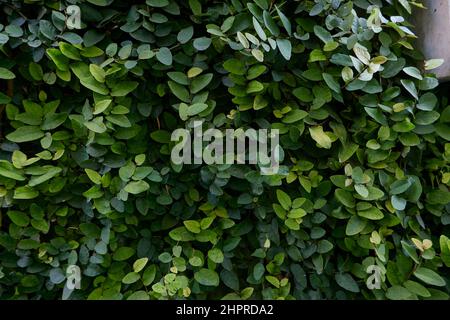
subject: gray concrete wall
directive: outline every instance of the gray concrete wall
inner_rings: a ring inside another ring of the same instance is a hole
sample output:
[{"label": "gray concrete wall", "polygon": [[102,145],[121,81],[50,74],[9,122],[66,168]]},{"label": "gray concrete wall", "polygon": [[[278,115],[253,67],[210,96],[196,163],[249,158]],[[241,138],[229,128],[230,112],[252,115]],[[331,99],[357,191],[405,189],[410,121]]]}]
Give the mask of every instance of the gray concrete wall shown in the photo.
[{"label": "gray concrete wall", "polygon": [[415,13],[414,22],[416,26],[415,34],[419,37],[418,42],[419,47],[425,55],[425,59],[444,59],[445,63],[440,67],[431,71],[437,74],[437,77],[441,80],[446,81],[450,80],[450,0],[426,0],[422,1],[427,8],[427,10],[419,9],[415,9]]}]

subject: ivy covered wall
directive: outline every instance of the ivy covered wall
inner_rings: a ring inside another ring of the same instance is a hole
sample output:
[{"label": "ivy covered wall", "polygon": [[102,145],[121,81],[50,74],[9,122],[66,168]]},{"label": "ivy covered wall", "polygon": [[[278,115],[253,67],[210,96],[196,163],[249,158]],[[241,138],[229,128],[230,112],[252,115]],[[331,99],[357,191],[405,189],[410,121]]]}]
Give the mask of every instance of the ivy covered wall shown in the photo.
[{"label": "ivy covered wall", "polygon": [[[420,1],[394,0],[253,0],[188,0],[71,0],[0,0],[0,299],[357,299],[448,299],[450,278],[449,201],[450,113],[448,98],[431,71],[443,62],[437,58],[425,61],[414,45],[414,26],[409,23],[412,11],[420,10]],[[259,165],[246,164],[220,165],[192,164],[176,165],[171,162],[171,133],[178,128],[191,129],[194,121],[203,120],[203,128],[234,129],[279,129],[281,170],[275,175],[261,175]],[[68,288],[66,270],[79,270],[80,288]]]}]

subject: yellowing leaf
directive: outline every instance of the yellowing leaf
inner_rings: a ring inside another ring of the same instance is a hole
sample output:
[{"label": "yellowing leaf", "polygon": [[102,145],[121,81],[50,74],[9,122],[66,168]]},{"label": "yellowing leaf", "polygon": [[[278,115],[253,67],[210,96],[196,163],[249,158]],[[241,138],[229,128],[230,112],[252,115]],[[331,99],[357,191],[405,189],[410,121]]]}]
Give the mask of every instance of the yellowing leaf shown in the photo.
[{"label": "yellowing leaf", "polygon": [[321,126],[315,126],[315,127],[308,128],[312,138],[316,141],[318,146],[322,148],[329,149],[331,148],[332,142],[331,138],[323,131],[323,127]]}]

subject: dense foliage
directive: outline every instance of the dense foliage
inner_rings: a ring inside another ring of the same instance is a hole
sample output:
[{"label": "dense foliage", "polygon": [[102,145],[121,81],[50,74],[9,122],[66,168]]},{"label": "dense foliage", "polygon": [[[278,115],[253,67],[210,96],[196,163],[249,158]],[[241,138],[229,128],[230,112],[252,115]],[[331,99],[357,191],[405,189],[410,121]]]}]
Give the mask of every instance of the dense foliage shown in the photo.
[{"label": "dense foliage", "polygon": [[[421,3],[404,0],[225,0],[140,0],[0,0],[0,160],[0,299],[198,299],[405,299],[448,298],[450,290],[450,203],[448,162],[450,155],[450,110],[446,96],[437,94],[438,82],[431,72],[441,61],[424,61],[414,46],[414,27],[407,21]],[[192,127],[192,121],[201,119],[205,128],[275,128],[280,130],[282,166],[278,175],[261,175],[257,165],[174,165],[170,160],[172,130]],[[67,267],[76,264],[82,271],[81,288],[72,292],[64,288]],[[382,288],[370,290],[366,285],[372,265],[379,266]],[[74,4],[80,8],[81,24],[77,26],[77,12],[65,9]]]}]

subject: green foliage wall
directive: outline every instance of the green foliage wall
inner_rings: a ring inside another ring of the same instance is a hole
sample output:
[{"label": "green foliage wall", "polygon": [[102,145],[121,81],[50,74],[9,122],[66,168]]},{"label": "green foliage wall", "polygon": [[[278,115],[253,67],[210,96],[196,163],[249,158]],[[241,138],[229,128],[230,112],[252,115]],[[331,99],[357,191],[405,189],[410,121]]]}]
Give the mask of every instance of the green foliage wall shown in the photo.
[{"label": "green foliage wall", "polygon": [[[0,177],[0,299],[68,299],[69,292],[64,290],[67,266],[76,264],[82,270],[81,289],[71,292],[70,299],[401,299],[448,299],[450,279],[449,201],[450,113],[446,96],[438,93],[438,83],[431,70],[440,63],[439,59],[425,62],[415,49],[410,14],[421,3],[404,0],[304,0],[300,1],[238,0],[215,1],[201,0],[71,0],[1,0],[0,5],[0,108],[1,112]],[[257,165],[173,165],[170,160],[172,130],[191,127],[194,120],[204,119],[204,127],[280,129],[283,160],[279,175],[262,176]],[[382,288],[371,290],[366,287],[369,266],[379,266]],[[81,10],[80,28],[68,29],[77,19],[65,8],[75,3]]]}]

